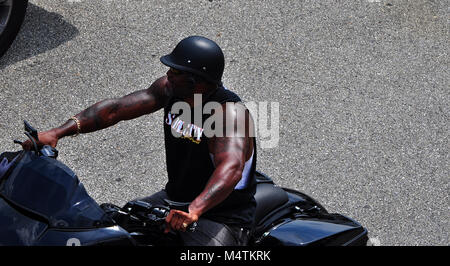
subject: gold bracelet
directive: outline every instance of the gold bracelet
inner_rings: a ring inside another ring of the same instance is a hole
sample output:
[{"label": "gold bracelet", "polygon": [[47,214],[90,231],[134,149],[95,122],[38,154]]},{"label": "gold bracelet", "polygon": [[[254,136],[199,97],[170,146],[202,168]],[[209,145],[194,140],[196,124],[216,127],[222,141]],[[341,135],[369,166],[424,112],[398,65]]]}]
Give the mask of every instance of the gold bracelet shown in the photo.
[{"label": "gold bracelet", "polygon": [[76,123],[77,127],[77,132],[74,136],[73,134],[72,137],[75,137],[79,135],[81,131],[81,125],[79,120],[74,116],[72,117],[68,120],[72,120]]}]

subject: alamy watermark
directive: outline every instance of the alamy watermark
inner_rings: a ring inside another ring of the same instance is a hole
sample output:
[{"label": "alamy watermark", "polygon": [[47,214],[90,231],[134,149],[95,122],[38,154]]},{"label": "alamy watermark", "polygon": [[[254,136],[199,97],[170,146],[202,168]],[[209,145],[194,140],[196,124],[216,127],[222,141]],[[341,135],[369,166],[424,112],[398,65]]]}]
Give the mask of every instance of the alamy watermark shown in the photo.
[{"label": "alamy watermark", "polygon": [[[202,135],[209,138],[214,137],[255,137],[260,141],[261,147],[264,149],[277,147],[279,142],[279,102],[270,102],[270,112],[268,102],[252,102],[240,103],[228,102],[224,104],[217,102],[208,102],[202,105],[202,94],[195,94],[193,108],[186,102],[180,101],[173,104],[170,111],[166,114],[165,123],[171,127],[172,136],[179,138],[186,138],[196,143],[200,143]],[[207,118],[203,119],[206,114]]]}]

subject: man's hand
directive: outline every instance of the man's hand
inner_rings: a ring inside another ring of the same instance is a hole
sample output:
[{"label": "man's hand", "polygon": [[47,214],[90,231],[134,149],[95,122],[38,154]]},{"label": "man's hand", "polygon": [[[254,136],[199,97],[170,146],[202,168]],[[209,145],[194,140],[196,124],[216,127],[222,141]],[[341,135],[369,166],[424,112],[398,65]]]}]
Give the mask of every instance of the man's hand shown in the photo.
[{"label": "man's hand", "polygon": [[[49,145],[55,148],[56,147],[58,142],[58,138],[56,132],[53,130],[48,130],[50,131],[46,131],[38,133],[38,137],[39,141],[37,143],[38,147],[41,147],[45,145]],[[33,145],[31,141],[32,140],[27,140],[21,144],[24,150],[29,150],[33,149]]]},{"label": "man's hand", "polygon": [[170,229],[180,231],[186,231],[186,228],[191,224],[198,221],[198,215],[192,213],[188,213],[178,210],[171,210],[169,214],[166,218],[166,228],[164,232],[165,233],[169,233]]}]

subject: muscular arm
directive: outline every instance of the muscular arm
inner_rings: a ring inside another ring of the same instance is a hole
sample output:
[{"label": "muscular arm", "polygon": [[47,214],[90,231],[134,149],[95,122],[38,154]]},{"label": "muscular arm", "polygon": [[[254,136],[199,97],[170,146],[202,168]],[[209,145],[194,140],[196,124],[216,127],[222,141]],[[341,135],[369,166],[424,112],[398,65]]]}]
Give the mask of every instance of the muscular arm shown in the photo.
[{"label": "muscular arm", "polygon": [[[225,133],[223,137],[215,137],[208,139],[208,145],[209,151],[214,157],[215,169],[203,191],[193,200],[189,206],[188,213],[178,210],[171,210],[166,219],[167,226],[165,232],[167,233],[171,228],[177,230],[185,230],[187,225],[197,221],[201,215],[226,199],[232,192],[235,187],[242,177],[242,173],[246,162],[251,156],[253,151],[254,123],[248,111],[243,105],[238,104],[229,106],[222,105],[224,112],[224,122],[227,118],[235,123],[224,123],[224,133],[229,132],[234,133],[235,137]],[[245,123],[245,132],[239,132],[243,128],[236,125],[241,125]]]},{"label": "muscular arm", "polygon": [[[148,89],[137,91],[123,97],[114,99],[109,99],[101,101],[84,110],[75,116],[80,121],[81,129],[81,133],[88,133],[109,127],[123,120],[128,120],[157,111],[164,106],[168,98],[165,93],[165,77],[163,77],[154,82]],[[65,124],[53,130],[57,137],[59,139],[66,136],[75,134],[77,131],[77,124],[72,120],[68,120]]]},{"label": "muscular arm", "polygon": [[[241,105],[236,105],[237,108],[231,108],[223,106],[225,109],[225,115],[233,120],[235,125],[241,123],[245,123],[245,134],[239,135],[232,137],[225,135],[222,137],[214,137],[209,140],[209,149],[214,157],[215,170],[202,193],[189,205],[189,212],[199,216],[224,200],[229,196],[241,178],[245,163],[250,157],[253,151],[253,138],[250,138],[249,129],[253,128],[253,122],[247,110],[243,110]],[[243,111],[245,114],[245,121],[237,113]],[[231,130],[237,135],[237,125]],[[225,127],[223,132],[230,132],[230,129]]]},{"label": "muscular arm", "polygon": [[[169,97],[166,92],[166,87],[167,77],[164,76],[153,83],[148,89],[135,92],[120,98],[101,101],[84,110],[75,116],[80,121],[81,133],[87,133],[109,127],[123,120],[128,120],[157,111],[165,105]],[[72,120],[69,120],[59,127],[42,132],[38,134],[39,141],[38,145],[50,145],[55,148],[59,139],[64,137],[76,134],[78,130],[76,122]],[[26,151],[32,149],[32,144],[29,139],[21,144]]]}]

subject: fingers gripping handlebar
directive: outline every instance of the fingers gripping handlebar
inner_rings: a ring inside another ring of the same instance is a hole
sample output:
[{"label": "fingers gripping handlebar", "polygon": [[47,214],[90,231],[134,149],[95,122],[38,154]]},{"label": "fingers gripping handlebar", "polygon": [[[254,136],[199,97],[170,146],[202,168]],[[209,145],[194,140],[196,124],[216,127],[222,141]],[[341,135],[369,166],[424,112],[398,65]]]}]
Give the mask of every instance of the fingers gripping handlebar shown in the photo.
[{"label": "fingers gripping handlebar", "polygon": [[[136,200],[127,203],[124,207],[120,208],[114,205],[106,203],[101,205],[102,209],[118,224],[128,231],[141,230],[147,230],[153,228],[163,231],[163,228],[165,224],[165,220],[170,211],[171,207],[163,206],[154,206],[149,203],[142,201]],[[187,227],[186,231],[194,232],[197,226],[196,221]]]},{"label": "fingers gripping handlebar", "polygon": [[[49,145],[43,145],[41,149],[39,149],[39,145],[38,144],[39,142],[38,131],[33,127],[25,120],[24,121],[24,125],[25,135],[28,137],[32,144],[36,155],[40,155],[53,158],[56,159],[58,155],[58,151],[54,148]],[[14,143],[22,145],[24,143],[18,140],[14,140]]]}]

